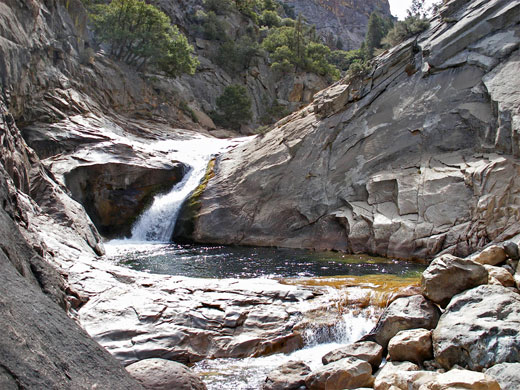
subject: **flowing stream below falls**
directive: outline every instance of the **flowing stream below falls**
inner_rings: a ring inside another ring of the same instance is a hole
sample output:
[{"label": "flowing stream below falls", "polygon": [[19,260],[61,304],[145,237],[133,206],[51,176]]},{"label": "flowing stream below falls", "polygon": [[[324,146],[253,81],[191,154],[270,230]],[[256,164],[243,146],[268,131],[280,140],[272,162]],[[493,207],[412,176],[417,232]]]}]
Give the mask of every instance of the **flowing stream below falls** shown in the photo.
[{"label": "flowing stream below falls", "polygon": [[200,278],[223,279],[246,279],[253,284],[261,278],[275,279],[281,283],[300,286],[321,288],[327,294],[327,311],[333,311],[339,320],[332,327],[321,327],[312,323],[303,330],[304,348],[288,354],[276,354],[257,358],[204,360],[193,367],[201,376],[209,390],[259,390],[268,373],[282,364],[291,360],[304,360],[313,370],[321,365],[321,357],[329,351],[357,340],[372,329],[386,302],[396,293],[417,284],[423,266],[413,263],[366,256],[355,256],[332,252],[315,252],[306,250],[288,249],[194,245],[179,245],[169,242],[179,210],[183,202],[197,186],[203,177],[208,163],[212,156],[245,140],[222,141],[203,137],[174,144],[162,144],[167,150],[170,158],[189,164],[191,168],[182,181],[166,194],[158,195],[151,206],[137,221],[132,230],[132,238],[123,240],[114,240],[106,244],[107,258],[115,263],[143,272]]}]

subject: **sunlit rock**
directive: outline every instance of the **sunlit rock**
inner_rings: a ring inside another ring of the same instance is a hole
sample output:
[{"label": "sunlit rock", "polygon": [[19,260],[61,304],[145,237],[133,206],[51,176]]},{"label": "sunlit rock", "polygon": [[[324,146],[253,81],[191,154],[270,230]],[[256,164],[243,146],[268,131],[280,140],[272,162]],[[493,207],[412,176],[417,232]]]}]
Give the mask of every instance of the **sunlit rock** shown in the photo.
[{"label": "sunlit rock", "polygon": [[206,387],[199,377],[183,364],[168,360],[155,358],[156,359],[145,359],[127,366],[126,369],[132,377],[142,384],[145,389],[156,390],[206,390]]},{"label": "sunlit rock", "polygon": [[388,351],[389,359],[393,361],[409,361],[420,365],[425,361],[433,358],[432,340],[431,335],[431,330],[421,329],[412,329],[398,332],[389,342]]},{"label": "sunlit rock", "polygon": [[485,267],[471,260],[463,259],[450,255],[444,255],[435,259],[422,274],[421,281],[422,294],[432,301],[444,307],[448,304],[453,296],[466,290],[488,282],[488,273]]}]

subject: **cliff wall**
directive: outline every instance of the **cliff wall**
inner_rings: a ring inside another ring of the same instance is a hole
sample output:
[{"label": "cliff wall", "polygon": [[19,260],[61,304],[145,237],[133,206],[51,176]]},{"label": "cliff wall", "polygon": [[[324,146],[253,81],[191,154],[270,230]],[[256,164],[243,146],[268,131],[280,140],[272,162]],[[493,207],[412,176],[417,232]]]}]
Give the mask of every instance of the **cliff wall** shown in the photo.
[{"label": "cliff wall", "polygon": [[502,241],[520,233],[518,221],[519,183],[518,138],[519,124],[518,77],[519,65],[519,1],[451,1],[445,5],[428,30],[375,59],[373,70],[360,76],[344,79],[320,93],[310,105],[278,123],[274,130],[238,148],[217,162],[214,174],[201,197],[191,203],[201,208],[185,213],[194,216],[190,223],[179,227],[177,233],[202,242],[210,242],[345,250],[406,258],[430,258],[443,251],[466,255],[492,241]]}]

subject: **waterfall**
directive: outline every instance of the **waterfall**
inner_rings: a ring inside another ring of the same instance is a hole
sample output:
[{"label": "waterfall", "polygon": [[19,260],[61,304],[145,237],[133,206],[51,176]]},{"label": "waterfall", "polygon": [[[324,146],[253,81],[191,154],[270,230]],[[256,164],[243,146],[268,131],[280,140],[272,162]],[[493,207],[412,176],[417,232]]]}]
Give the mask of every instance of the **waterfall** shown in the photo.
[{"label": "waterfall", "polygon": [[168,150],[168,160],[177,160],[189,165],[189,170],[180,182],[175,185],[169,192],[155,197],[151,205],[138,219],[132,228],[130,241],[166,242],[170,241],[180,209],[184,201],[198,186],[206,171],[207,165],[212,157],[221,152],[226,148],[241,143],[244,139],[225,140],[203,137],[198,138],[180,141],[163,141],[152,146],[156,150]]}]

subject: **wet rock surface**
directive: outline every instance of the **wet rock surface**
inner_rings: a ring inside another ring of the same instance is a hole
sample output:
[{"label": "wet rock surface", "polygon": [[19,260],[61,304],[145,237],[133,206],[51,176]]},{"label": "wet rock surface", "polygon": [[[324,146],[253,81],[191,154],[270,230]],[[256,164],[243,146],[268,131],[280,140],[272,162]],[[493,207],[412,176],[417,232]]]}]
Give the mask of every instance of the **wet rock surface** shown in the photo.
[{"label": "wet rock surface", "polygon": [[195,279],[146,274],[101,263],[96,265],[76,264],[69,269],[69,279],[85,294],[95,297],[83,306],[80,312],[80,322],[91,336],[125,364],[148,358],[163,358],[185,363],[196,362],[206,358],[261,356],[277,352],[290,352],[303,347],[302,335],[294,329],[302,318],[306,307],[323,304],[313,290],[291,286],[285,286],[270,280],[255,280],[254,285],[247,280],[228,279],[224,280]]},{"label": "wet rock surface", "polygon": [[474,370],[481,370],[500,363],[515,362],[519,360],[520,347],[517,337],[520,330],[520,295],[501,286],[491,285],[483,285],[467,291],[454,297],[440,318],[438,326],[433,332],[433,344],[435,360],[447,369],[456,364]]},{"label": "wet rock surface", "polygon": [[[445,6],[453,8],[452,22],[438,17],[432,21],[430,29],[417,39],[405,42],[377,59],[373,70],[361,77],[341,80],[317,96],[313,104],[279,122],[274,130],[242,146],[217,162],[214,176],[199,199],[201,208],[195,212],[195,228],[186,234],[197,241],[344,250],[407,258],[432,258],[442,251],[465,257],[492,241],[501,242],[520,232],[520,226],[514,216],[519,195],[517,148],[514,134],[518,131],[517,94],[511,92],[520,88],[511,72],[518,67],[517,1],[502,0],[494,2],[468,2]],[[410,66],[417,71],[409,76],[405,70]],[[474,59],[492,58],[490,63]]]},{"label": "wet rock surface", "polygon": [[151,168],[145,166],[119,163],[108,163],[104,164],[82,165],[65,174],[65,183],[71,192],[74,199],[83,205],[99,232],[105,237],[111,238],[129,235],[132,224],[136,219],[153,200],[154,196],[168,191],[181,180],[188,168],[183,163],[178,163],[171,168]]},{"label": "wet rock surface", "polygon": [[156,390],[206,390],[206,387],[199,377],[184,365],[176,362],[163,359],[145,359],[127,366],[126,369],[132,377],[138,381],[145,389]]}]

